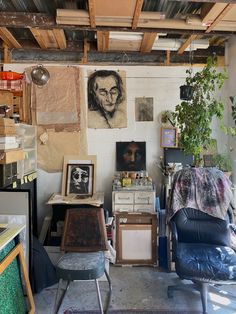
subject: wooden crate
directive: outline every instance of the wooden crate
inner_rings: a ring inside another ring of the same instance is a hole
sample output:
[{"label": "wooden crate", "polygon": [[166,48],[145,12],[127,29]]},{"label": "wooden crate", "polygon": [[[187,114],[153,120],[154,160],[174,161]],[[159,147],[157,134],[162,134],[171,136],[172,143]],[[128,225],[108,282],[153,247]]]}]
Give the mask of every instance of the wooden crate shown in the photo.
[{"label": "wooden crate", "polygon": [[5,118],[0,118],[0,124],[1,128],[2,126],[6,127],[4,126],[13,127],[14,127],[15,123],[13,119]]},{"label": "wooden crate", "polygon": [[24,151],[21,149],[18,149],[14,150],[0,151],[0,164],[6,164],[16,162],[16,161],[24,159]]}]

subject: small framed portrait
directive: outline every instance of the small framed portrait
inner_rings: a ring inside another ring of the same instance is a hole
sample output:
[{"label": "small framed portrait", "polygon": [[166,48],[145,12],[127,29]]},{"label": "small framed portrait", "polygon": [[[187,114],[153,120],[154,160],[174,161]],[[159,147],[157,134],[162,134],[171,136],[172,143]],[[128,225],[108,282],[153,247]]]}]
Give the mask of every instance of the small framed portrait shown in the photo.
[{"label": "small framed portrait", "polygon": [[178,147],[177,134],[177,128],[173,127],[162,127],[161,130],[161,147]]},{"label": "small framed portrait", "polygon": [[66,188],[65,191],[66,191],[65,195],[76,195],[80,196],[89,197],[93,195],[93,191],[94,169],[94,165],[92,164],[67,164]]},{"label": "small framed portrait", "polygon": [[138,121],[153,121],[153,98],[151,97],[137,97],[139,98],[135,98],[135,120]]},{"label": "small framed portrait", "polygon": [[137,171],[146,170],[146,142],[138,142],[132,141],[130,142],[117,142],[116,145],[116,170],[119,171]]}]

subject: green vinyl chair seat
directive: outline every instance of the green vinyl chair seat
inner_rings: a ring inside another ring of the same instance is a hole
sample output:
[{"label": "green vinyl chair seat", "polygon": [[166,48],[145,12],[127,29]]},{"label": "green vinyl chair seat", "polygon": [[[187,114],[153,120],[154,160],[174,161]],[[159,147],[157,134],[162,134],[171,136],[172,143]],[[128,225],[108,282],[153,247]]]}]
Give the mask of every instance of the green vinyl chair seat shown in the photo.
[{"label": "green vinyl chair seat", "polygon": [[99,252],[73,253],[67,253],[60,258],[56,266],[56,270],[58,278],[62,278],[62,279],[71,281],[74,280],[88,280],[97,279],[101,277],[104,273],[105,267],[105,256],[103,251],[97,251]]}]

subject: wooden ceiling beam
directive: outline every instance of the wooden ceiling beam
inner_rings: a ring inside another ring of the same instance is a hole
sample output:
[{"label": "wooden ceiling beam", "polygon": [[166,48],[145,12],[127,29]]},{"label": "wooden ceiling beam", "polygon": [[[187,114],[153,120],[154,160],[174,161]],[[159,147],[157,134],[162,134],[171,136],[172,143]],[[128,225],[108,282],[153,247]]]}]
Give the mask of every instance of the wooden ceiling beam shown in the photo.
[{"label": "wooden ceiling beam", "polygon": [[170,50],[166,50],[166,58],[164,62],[165,67],[166,66],[170,66],[171,62],[170,61]]},{"label": "wooden ceiling beam", "polygon": [[212,22],[216,19],[219,14],[224,10],[227,5],[226,3],[216,3],[214,4],[210,3],[206,3],[202,5],[201,11],[202,25],[210,26]]},{"label": "wooden ceiling beam", "polygon": [[206,32],[207,33],[211,32],[220,22],[223,18],[234,6],[234,4],[228,4],[221,12],[217,17],[211,24],[207,29]]},{"label": "wooden ceiling beam", "polygon": [[84,40],[83,52],[83,56],[81,60],[82,63],[84,64],[88,63],[88,52],[90,48],[90,46],[86,37]]},{"label": "wooden ceiling beam", "polygon": [[[89,53],[87,56],[87,60],[88,64],[94,64],[95,62],[98,64],[113,64],[120,65],[125,60],[127,63],[127,65],[136,64],[140,65],[143,64],[156,65],[158,64],[163,65],[168,58],[166,51],[154,51],[147,53],[142,54],[139,52],[126,52],[127,58],[124,58],[124,52],[106,52],[108,53],[93,51],[89,51]],[[81,62],[83,55],[83,51],[80,50],[68,51],[56,49],[49,49],[45,50],[40,50],[40,60],[47,62],[56,62],[54,63],[63,62],[70,63]],[[20,49],[14,49],[12,52],[12,62],[19,62],[24,63],[38,62],[39,54],[39,49],[30,50]],[[214,52],[217,56],[224,55],[224,48],[218,49],[220,47],[215,47],[215,49],[195,50],[193,64],[206,62],[208,56]],[[185,63],[189,67],[189,53],[187,52],[180,55],[173,53],[170,54],[170,65],[180,63],[176,65],[179,65]]]},{"label": "wooden ceiling beam", "polygon": [[90,26],[93,28],[97,27],[96,26],[95,8],[95,0],[88,0],[89,10]]},{"label": "wooden ceiling beam", "polygon": [[22,46],[20,44],[11,33],[6,27],[0,27],[0,39],[1,37],[4,42],[5,42],[8,47],[15,48],[22,48]]},{"label": "wooden ceiling beam", "polygon": [[151,51],[157,35],[157,33],[145,33],[144,32],[143,37],[140,48],[140,52],[143,53],[149,52]]},{"label": "wooden ceiling beam", "polygon": [[144,0],[137,0],[136,3],[133,19],[132,24],[132,29],[136,29],[137,27],[139,18],[141,13],[142,7]]},{"label": "wooden ceiling beam", "polygon": [[[220,1],[218,0],[169,0],[171,3],[171,1],[184,2],[194,2],[209,3],[216,3]],[[236,2],[236,0],[220,0],[221,3],[226,3],[231,4],[229,3],[235,4]]]},{"label": "wooden ceiling beam", "polygon": [[[183,20],[179,19],[167,19],[159,20],[154,23],[150,24],[146,20],[140,24],[141,17],[140,16],[138,28],[134,30],[130,28],[117,26],[118,27],[110,26],[97,26],[96,29],[98,31],[112,31],[135,32],[159,32],[173,34],[196,34],[201,35],[205,34],[206,27],[203,27],[200,18],[189,18],[187,22]],[[54,18],[52,16],[45,14],[27,13],[17,12],[0,12],[0,27],[25,28],[32,28],[47,29],[62,28],[62,26],[64,30],[77,30],[90,31],[92,27],[85,25],[62,25],[57,25]],[[226,36],[230,36],[236,34],[236,22],[234,23],[225,21],[221,21],[214,30],[214,35]],[[224,27],[220,26],[224,24]],[[140,15],[142,16],[144,12]]]},{"label": "wooden ceiling beam", "polygon": [[10,50],[7,44],[5,43],[3,43],[3,63],[11,63],[12,61],[12,55]]},{"label": "wooden ceiling beam", "polygon": [[181,54],[191,45],[192,41],[194,41],[197,37],[198,39],[198,35],[190,35],[183,43],[180,47],[177,52],[177,54]]},{"label": "wooden ceiling beam", "polygon": [[108,51],[109,49],[109,32],[107,31],[97,31],[97,47],[98,51]]},{"label": "wooden ceiling beam", "polygon": [[56,40],[59,48],[62,49],[66,49],[67,47],[67,43],[64,31],[62,30],[64,29],[53,29],[53,33]]},{"label": "wooden ceiling beam", "polygon": [[41,33],[39,29],[35,28],[31,28],[30,30],[34,37],[38,43],[41,49],[46,49],[48,48]]}]

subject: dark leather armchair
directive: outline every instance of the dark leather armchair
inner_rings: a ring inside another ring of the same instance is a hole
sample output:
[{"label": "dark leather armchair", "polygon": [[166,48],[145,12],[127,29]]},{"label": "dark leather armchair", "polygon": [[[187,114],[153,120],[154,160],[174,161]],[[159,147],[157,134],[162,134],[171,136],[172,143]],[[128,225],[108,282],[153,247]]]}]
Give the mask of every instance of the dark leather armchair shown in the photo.
[{"label": "dark leather armchair", "polygon": [[[184,207],[175,211],[170,220],[170,226],[172,233],[172,258],[175,264],[176,272],[181,279],[191,280],[193,284],[182,284],[168,287],[168,297],[173,297],[173,290],[185,290],[196,289],[200,291],[203,309],[203,313],[207,313],[207,297],[209,283],[214,289],[219,284],[236,284],[236,254],[231,245],[231,236],[230,223],[232,219],[232,215],[230,211],[226,209],[224,219],[213,216],[196,208]],[[172,193],[174,193],[174,185],[178,183],[174,180]],[[209,193],[208,201],[210,201],[212,193]],[[187,183],[191,185],[191,179]],[[192,172],[188,174],[195,176]],[[187,184],[184,189],[186,193]],[[196,187],[190,190],[193,191]],[[178,198],[181,194],[179,192]],[[172,199],[173,202],[173,194]]]}]

